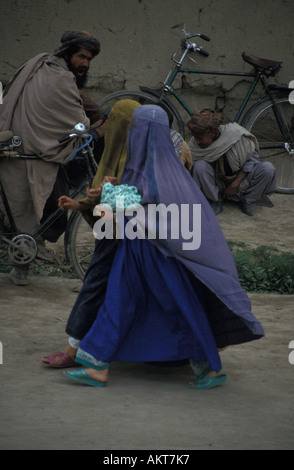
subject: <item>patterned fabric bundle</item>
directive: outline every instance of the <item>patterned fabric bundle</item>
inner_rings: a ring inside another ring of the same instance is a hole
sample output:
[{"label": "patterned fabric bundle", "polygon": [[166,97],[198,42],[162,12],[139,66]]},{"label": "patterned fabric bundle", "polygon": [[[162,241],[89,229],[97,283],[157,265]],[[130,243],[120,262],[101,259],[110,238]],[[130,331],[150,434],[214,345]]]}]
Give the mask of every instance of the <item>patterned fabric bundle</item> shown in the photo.
[{"label": "patterned fabric bundle", "polygon": [[110,206],[112,210],[120,209],[133,208],[137,208],[141,203],[142,199],[135,186],[128,186],[127,184],[114,186],[110,183],[105,183],[103,187],[101,198],[101,206],[106,205]]}]

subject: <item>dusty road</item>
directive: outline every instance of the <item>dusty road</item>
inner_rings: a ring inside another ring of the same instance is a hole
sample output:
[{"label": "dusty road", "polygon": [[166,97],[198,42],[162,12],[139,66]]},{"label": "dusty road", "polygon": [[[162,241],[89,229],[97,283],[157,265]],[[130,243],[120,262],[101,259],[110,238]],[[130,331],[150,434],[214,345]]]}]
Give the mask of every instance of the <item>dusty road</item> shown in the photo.
[{"label": "dusty road", "polygon": [[[225,350],[222,354],[223,370],[228,376],[227,384],[209,391],[191,391],[184,386],[192,376],[189,366],[173,367],[168,368],[143,364],[116,363],[111,366],[110,381],[103,390],[70,383],[64,378],[60,370],[45,369],[40,365],[42,355],[60,350],[66,345],[65,324],[81,283],[77,280],[33,277],[28,287],[14,287],[4,273],[0,277],[0,335],[2,358],[0,366],[0,418],[0,449],[91,450],[121,450],[158,450],[275,449],[294,449],[294,365],[289,362],[289,343],[294,340],[294,296],[249,294],[253,311],[264,327],[266,335],[262,340]],[[228,240],[243,241],[251,245],[271,244],[282,250],[294,252],[294,197],[275,194],[272,198],[275,208],[258,208],[255,217],[247,217],[235,206],[226,206],[218,219]]]}]

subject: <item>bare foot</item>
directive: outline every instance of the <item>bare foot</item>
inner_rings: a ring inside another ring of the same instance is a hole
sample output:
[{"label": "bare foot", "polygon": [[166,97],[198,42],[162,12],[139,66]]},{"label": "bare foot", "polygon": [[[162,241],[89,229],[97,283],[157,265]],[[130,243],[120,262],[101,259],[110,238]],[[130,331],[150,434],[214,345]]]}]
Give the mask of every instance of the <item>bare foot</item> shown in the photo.
[{"label": "bare foot", "polygon": [[108,378],[108,369],[102,370],[98,370],[90,368],[85,368],[85,370],[90,377],[97,381],[102,382],[107,382]]},{"label": "bare foot", "polygon": [[85,368],[81,369],[72,371],[67,370],[64,374],[66,376],[74,380],[85,383],[89,383],[90,378],[92,382],[97,382],[104,385],[107,383],[108,379],[108,369],[102,370],[98,370],[91,368]]},{"label": "bare foot", "polygon": [[73,359],[75,359],[77,351],[78,350],[72,347],[73,346],[68,345],[65,349],[64,351],[67,355]]}]

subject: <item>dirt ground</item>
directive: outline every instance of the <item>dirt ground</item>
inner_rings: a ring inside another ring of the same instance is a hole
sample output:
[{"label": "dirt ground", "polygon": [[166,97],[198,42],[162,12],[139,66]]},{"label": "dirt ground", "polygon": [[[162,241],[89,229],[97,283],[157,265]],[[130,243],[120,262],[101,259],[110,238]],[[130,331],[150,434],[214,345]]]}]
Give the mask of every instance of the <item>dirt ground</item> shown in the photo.
[{"label": "dirt ground", "polygon": [[[266,335],[261,340],[227,349],[221,353],[223,368],[228,377],[227,384],[209,391],[191,391],[184,386],[192,376],[189,366],[163,367],[145,364],[123,363],[112,363],[108,385],[101,389],[70,383],[62,374],[62,370],[46,369],[40,365],[42,356],[60,350],[66,345],[65,324],[81,284],[80,280],[43,277],[32,277],[28,287],[14,287],[6,274],[0,274],[0,339],[1,343],[0,386],[0,449],[47,450],[97,450],[102,459],[105,451],[123,451],[126,456],[132,450],[172,451],[215,450],[271,450],[294,450],[294,366],[289,359],[289,343],[294,340],[294,296],[249,294],[254,314],[263,324]],[[218,217],[227,240],[242,241],[252,246],[271,245],[286,251],[294,251],[293,229],[294,221],[294,196],[275,194],[271,197],[275,205],[273,208],[258,207],[254,218],[242,214],[236,205],[227,205]]]}]

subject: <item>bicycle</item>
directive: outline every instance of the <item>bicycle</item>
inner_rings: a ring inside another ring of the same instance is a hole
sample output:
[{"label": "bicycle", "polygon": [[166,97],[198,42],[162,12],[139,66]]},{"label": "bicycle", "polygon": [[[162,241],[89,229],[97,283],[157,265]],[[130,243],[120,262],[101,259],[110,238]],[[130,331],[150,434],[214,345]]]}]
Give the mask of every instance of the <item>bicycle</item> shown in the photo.
[{"label": "bicycle", "polygon": [[[268,78],[273,77],[280,71],[282,62],[264,59],[242,52],[242,59],[253,67],[253,72],[231,72],[183,67],[184,59],[188,58],[195,62],[188,54],[196,52],[208,58],[209,54],[202,46],[190,41],[194,36],[206,41],[210,41],[209,37],[203,34],[195,34],[187,33],[185,26],[183,30],[184,36],[181,40],[181,46],[179,52],[174,52],[171,59],[175,64],[167,76],[160,92],[140,85],[138,90],[124,90],[115,92],[98,101],[100,106],[110,106],[119,99],[133,99],[138,101],[142,104],[164,104],[172,114],[174,119],[173,127],[179,131],[185,139],[185,124],[177,107],[178,105],[190,118],[192,111],[172,85],[178,74],[203,74],[244,77],[250,78],[249,87],[235,116],[234,121],[239,123],[255,135],[259,143],[261,159],[269,161],[275,166],[277,173],[277,192],[286,193],[294,193],[294,107],[289,100],[289,95],[292,89],[287,86],[268,83]],[[248,104],[256,87],[261,82],[264,93],[260,99],[248,108]],[[173,97],[175,104],[166,96]],[[175,59],[179,53],[179,60]]]},{"label": "bicycle", "polygon": [[[42,235],[64,212],[59,208],[48,217],[32,234],[20,233],[17,229],[5,191],[0,177],[0,194],[7,218],[6,225],[0,217],[0,250],[7,250],[10,260],[14,263],[20,265],[26,265],[34,261],[38,253],[38,241]],[[91,228],[85,220],[80,212],[72,212],[68,220],[64,236],[64,247],[66,259],[82,281],[94,250],[95,239]],[[61,143],[71,139],[81,138],[81,146],[75,151],[70,160],[81,159],[85,162],[86,170],[84,179],[71,194],[71,198],[75,199],[85,193],[85,189],[91,185],[97,170],[97,165],[93,153],[93,137],[82,123],[78,123],[74,127],[68,134],[58,140]],[[2,131],[0,134],[0,158],[27,159],[37,159],[38,157],[34,155],[27,155],[18,153],[17,148],[22,144],[21,139],[9,131]],[[100,125],[94,128],[101,126],[107,118],[107,110]]]}]

